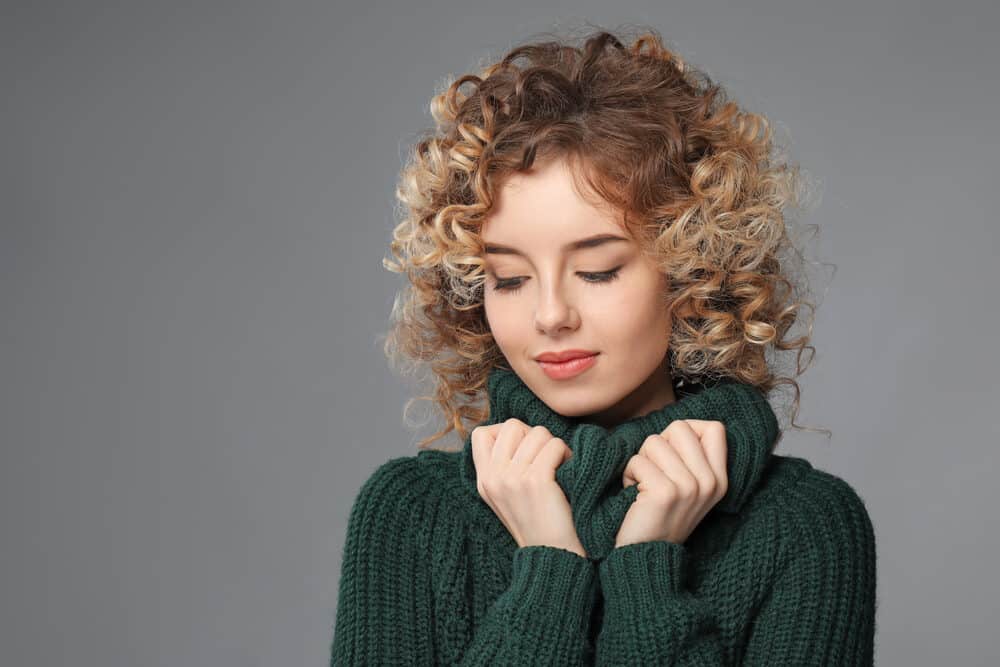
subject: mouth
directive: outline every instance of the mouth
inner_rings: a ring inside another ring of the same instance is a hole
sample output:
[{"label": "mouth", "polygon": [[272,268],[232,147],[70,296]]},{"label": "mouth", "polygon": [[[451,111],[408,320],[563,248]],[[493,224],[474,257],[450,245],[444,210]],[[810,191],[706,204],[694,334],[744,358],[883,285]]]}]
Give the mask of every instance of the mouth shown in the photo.
[{"label": "mouth", "polygon": [[596,362],[598,353],[577,356],[561,361],[550,361],[536,360],[542,369],[550,378],[558,380],[566,379],[577,376],[592,367]]}]

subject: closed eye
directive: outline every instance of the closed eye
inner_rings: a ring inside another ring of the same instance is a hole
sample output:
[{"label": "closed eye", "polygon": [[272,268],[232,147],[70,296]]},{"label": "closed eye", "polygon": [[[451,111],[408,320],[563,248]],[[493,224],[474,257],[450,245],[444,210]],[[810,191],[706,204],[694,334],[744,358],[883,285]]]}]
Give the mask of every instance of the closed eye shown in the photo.
[{"label": "closed eye", "polygon": [[[585,282],[593,284],[599,284],[611,282],[619,277],[620,271],[624,265],[621,265],[613,269],[602,272],[577,272],[577,275],[581,277]],[[524,277],[519,277],[505,278],[495,277],[494,291],[502,292],[511,294],[518,292],[525,279]]]}]

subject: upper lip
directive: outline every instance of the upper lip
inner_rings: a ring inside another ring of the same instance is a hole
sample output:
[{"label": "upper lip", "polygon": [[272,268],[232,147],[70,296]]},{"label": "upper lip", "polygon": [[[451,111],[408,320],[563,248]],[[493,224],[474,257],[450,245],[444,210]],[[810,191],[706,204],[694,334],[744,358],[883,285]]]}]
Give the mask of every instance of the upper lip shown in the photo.
[{"label": "upper lip", "polygon": [[555,352],[545,352],[535,357],[536,361],[555,362],[562,362],[577,358],[596,355],[598,352],[576,349]]}]

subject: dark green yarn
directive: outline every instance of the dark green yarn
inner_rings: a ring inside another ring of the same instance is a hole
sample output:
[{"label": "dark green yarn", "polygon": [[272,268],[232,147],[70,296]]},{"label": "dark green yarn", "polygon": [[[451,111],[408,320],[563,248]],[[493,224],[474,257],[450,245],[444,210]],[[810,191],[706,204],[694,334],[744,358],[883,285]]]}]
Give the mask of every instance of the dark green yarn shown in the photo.
[{"label": "dark green yarn", "polygon": [[[351,509],[343,556],[330,665],[660,665],[872,665],[874,652],[876,571],[875,534],[863,501],[847,482],[798,458],[772,454],[778,425],[764,397],[752,387],[726,381],[680,388],[676,403],[608,430],[554,413],[511,372],[497,369],[488,380],[492,424],[510,417],[545,426],[574,450],[574,456],[557,470],[556,479],[568,496],[589,559],[559,548],[539,545],[520,548],[477,493],[468,442],[457,452],[428,450],[384,462],[363,484]],[[614,534],[638,489],[621,489],[621,471],[647,435],[660,431],[675,418],[716,419],[726,424],[730,486],[726,497],[705,517],[685,543],[649,542],[612,549]]]},{"label": "dark green yarn", "polygon": [[[661,432],[673,421],[679,419],[718,420],[726,425],[728,491],[712,511],[736,513],[756,486],[770,456],[778,434],[777,418],[765,397],[755,387],[731,381],[719,381],[693,390],[681,388],[674,403],[624,422],[610,430],[556,413],[531,391],[514,371],[494,367],[488,379],[490,418],[484,423],[495,424],[514,417],[530,425],[543,425],[556,437],[563,439],[573,452],[573,457],[558,468],[555,477],[570,501],[578,534],[589,556],[595,559],[602,559],[613,547],[617,530],[638,490],[637,486],[621,489],[621,476],[630,458],[637,453],[648,435]],[[465,463],[463,471],[468,488],[478,497],[470,434],[466,439],[463,450]]]}]

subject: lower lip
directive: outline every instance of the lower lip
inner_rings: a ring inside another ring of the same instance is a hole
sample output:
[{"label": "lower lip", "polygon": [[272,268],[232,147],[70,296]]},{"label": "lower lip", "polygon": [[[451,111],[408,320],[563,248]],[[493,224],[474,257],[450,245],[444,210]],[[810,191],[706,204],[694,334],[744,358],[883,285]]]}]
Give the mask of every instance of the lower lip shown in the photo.
[{"label": "lower lip", "polygon": [[589,356],[577,358],[563,362],[538,362],[548,377],[558,380],[567,379],[575,376],[585,371],[596,363],[597,354]]}]

